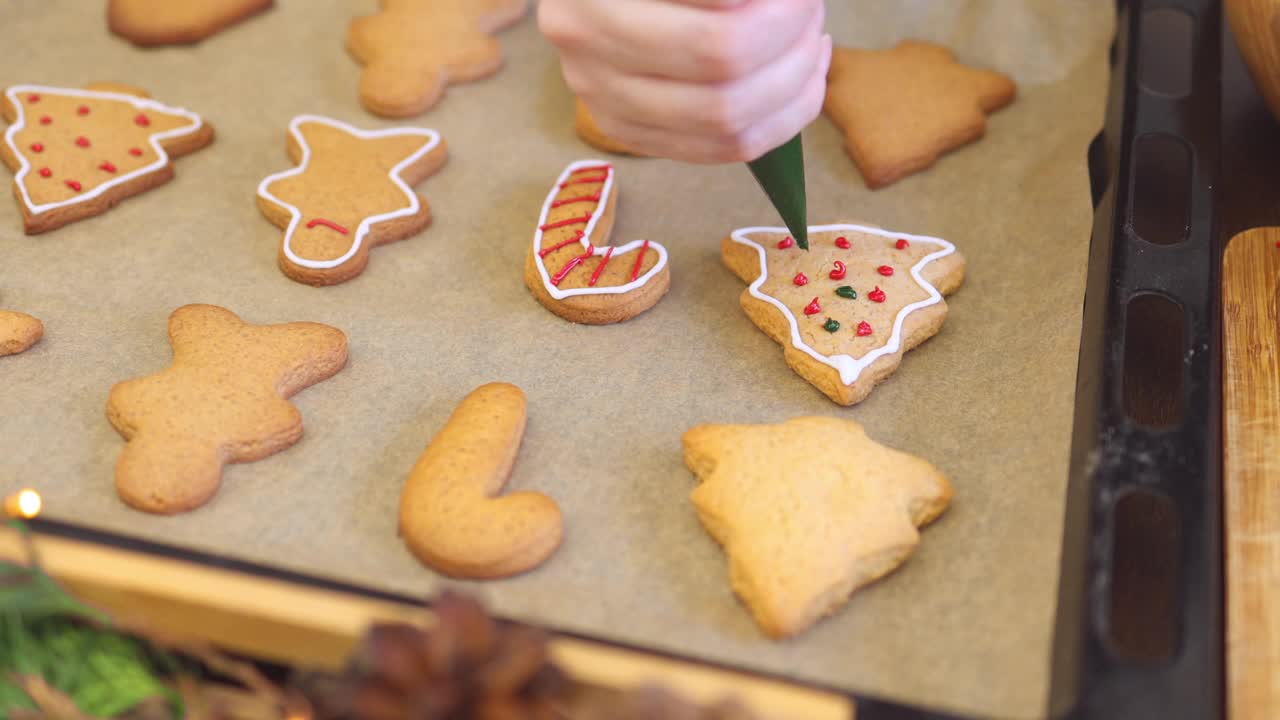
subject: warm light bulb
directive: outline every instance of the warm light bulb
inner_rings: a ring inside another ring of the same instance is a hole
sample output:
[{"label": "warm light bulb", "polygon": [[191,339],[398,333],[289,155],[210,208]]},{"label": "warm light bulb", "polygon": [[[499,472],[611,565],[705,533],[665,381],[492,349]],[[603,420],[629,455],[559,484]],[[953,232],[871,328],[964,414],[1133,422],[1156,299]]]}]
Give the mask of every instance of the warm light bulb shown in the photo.
[{"label": "warm light bulb", "polygon": [[6,514],[11,517],[26,519],[35,518],[40,512],[42,505],[41,496],[33,489],[24,489],[7,498],[4,504]]}]

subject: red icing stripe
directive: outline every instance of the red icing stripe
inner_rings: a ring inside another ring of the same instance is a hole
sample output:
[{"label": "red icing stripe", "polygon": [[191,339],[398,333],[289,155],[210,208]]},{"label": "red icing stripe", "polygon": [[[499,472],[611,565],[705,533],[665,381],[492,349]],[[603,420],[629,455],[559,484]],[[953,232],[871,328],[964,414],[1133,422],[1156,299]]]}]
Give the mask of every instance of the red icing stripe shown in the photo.
[{"label": "red icing stripe", "polygon": [[584,234],[582,231],[578,231],[575,236],[552,247],[542,249],[539,253],[539,257],[545,258],[548,255],[569,245],[577,243],[583,238]]},{"label": "red icing stripe", "polygon": [[605,267],[613,254],[614,249],[611,245],[607,250],[605,255],[602,261],[592,275],[589,281],[589,286],[593,287],[595,286]]},{"label": "red icing stripe", "polygon": [[567,276],[570,272],[586,260],[594,255],[594,248],[587,250],[583,255],[577,256],[570,261],[553,277],[551,281],[553,285],[558,286]]},{"label": "red icing stripe", "polygon": [[613,169],[611,165],[607,164],[591,166],[582,167],[576,170],[571,173],[570,177],[585,173],[594,172],[603,172],[607,174],[609,172]]},{"label": "red icing stripe", "polygon": [[80,192],[82,189],[82,185],[78,181],[72,180],[68,180],[64,182],[68,187],[77,192]]},{"label": "red icing stripe", "polygon": [[550,208],[556,208],[571,204],[586,202],[599,202],[601,198],[600,194],[572,197],[554,201]]},{"label": "red icing stripe", "polygon": [[638,279],[642,266],[644,258],[649,248],[650,243],[647,239],[643,243],[630,277],[630,281],[633,282]]},{"label": "red icing stripe", "polygon": [[109,162],[103,162],[98,168],[109,173],[116,173],[117,169],[116,166]]},{"label": "red icing stripe", "polygon": [[598,184],[606,182],[608,178],[607,172],[605,175],[595,176],[573,180],[569,180],[560,184],[560,188],[564,189],[572,186],[590,184]]},{"label": "red icing stripe", "polygon": [[548,230],[579,224],[584,224],[589,222],[592,217],[592,213],[588,213],[582,216],[570,218],[541,226],[540,230],[544,232]]},{"label": "red icing stripe", "polygon": [[307,229],[312,229],[318,226],[323,226],[336,231],[343,235],[349,234],[348,230],[344,227],[326,219],[322,218],[317,218],[308,222],[306,226]]}]

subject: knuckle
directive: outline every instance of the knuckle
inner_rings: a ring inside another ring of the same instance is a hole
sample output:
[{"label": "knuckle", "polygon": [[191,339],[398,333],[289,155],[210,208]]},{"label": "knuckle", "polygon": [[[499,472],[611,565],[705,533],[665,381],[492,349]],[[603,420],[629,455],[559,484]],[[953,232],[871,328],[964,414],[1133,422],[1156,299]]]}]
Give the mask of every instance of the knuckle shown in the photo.
[{"label": "knuckle", "polygon": [[692,47],[694,58],[702,72],[714,81],[727,82],[741,78],[749,72],[751,56],[750,52],[751,44],[749,38],[744,37],[739,21],[731,18],[724,18],[705,22],[693,32]]},{"label": "knuckle", "polygon": [[708,129],[715,133],[732,136],[742,133],[748,127],[748,121],[742,109],[741,103],[729,92],[715,92],[709,98],[702,109],[703,119]]}]

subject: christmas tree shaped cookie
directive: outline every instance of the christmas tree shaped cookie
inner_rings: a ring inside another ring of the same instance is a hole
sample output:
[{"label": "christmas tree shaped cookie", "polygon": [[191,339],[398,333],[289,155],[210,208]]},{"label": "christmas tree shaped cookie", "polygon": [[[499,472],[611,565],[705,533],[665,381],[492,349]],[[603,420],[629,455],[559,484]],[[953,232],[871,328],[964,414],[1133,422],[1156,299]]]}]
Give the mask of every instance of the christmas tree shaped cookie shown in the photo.
[{"label": "christmas tree shaped cookie", "polygon": [[685,464],[702,481],[690,497],[705,528],[723,547],[729,559],[731,586],[751,611],[763,631],[776,638],[794,635],[843,605],[853,591],[889,573],[905,561],[919,542],[918,528],[932,521],[948,507],[953,491],[947,479],[927,461],[880,445],[868,437],[860,424],[849,420],[811,417],[794,419],[780,425],[705,425],[690,430],[683,438]]},{"label": "christmas tree shaped cookie", "polygon": [[784,228],[749,228],[735,231],[721,243],[722,259],[733,272],[750,285],[741,298],[742,307],[757,326],[783,347],[786,363],[835,402],[850,406],[863,400],[875,385],[897,369],[904,353],[939,332],[949,310],[943,297],[957,290],[964,278],[965,260],[952,244],[937,238],[895,233],[872,227],[848,224],[810,227],[810,251],[800,249]]},{"label": "christmas tree shaped cookie", "polygon": [[615,247],[607,244],[615,219],[617,200],[616,174],[612,165],[594,160],[574,162],[560,175],[544,203],[526,262],[524,275],[526,284],[537,300],[554,313],[572,322],[601,325],[625,321],[653,307],[668,292],[670,281],[666,248],[646,239]]},{"label": "christmas tree shaped cookie", "polygon": [[491,35],[519,21],[527,10],[527,0],[381,0],[382,10],[379,14],[354,19],[349,28],[347,47],[356,60],[365,65],[360,84],[360,100],[370,112],[387,117],[408,117],[423,113],[439,101],[448,85],[478,80],[498,72],[503,62],[502,48]]},{"label": "christmas tree shaped cookie", "polygon": [[879,188],[931,166],[941,154],[979,139],[985,133],[987,115],[1013,102],[1017,88],[1011,79],[999,73],[962,66],[948,49],[924,42],[906,41],[891,50],[834,49],[824,110],[846,134],[846,148],[870,188]]},{"label": "christmas tree shaped cookie", "polygon": [[430,207],[410,188],[440,170],[447,158],[447,148],[437,131],[420,128],[404,128],[364,131],[326,117],[303,115],[291,121],[288,152],[298,167],[265,178],[258,187],[259,207],[269,220],[285,230],[280,247],[279,266],[290,279],[313,285],[331,285],[348,281],[365,270],[372,247],[410,237],[425,228],[431,221]]},{"label": "christmas tree shaped cookie", "polygon": [[170,107],[146,98],[141,92],[116,86],[82,90],[19,84],[5,90],[1,110],[10,125],[0,146],[0,156],[15,172],[14,185],[28,234],[38,234],[105,211],[124,199],[156,187],[174,177],[171,158],[187,154],[207,145],[213,139],[213,129],[198,116],[184,109]]}]

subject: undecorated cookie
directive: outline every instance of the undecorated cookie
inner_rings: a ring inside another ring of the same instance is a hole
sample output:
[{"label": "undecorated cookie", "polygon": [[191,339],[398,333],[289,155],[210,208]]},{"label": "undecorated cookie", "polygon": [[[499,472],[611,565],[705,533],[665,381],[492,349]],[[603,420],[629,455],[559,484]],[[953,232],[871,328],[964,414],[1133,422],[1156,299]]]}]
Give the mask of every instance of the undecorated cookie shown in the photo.
[{"label": "undecorated cookie", "polygon": [[756,227],[737,230],[721,242],[722,261],[750,287],[741,295],[741,304],[751,321],[782,347],[789,366],[838,404],[852,405],[862,401],[876,385],[898,368],[903,354],[939,332],[949,311],[944,297],[959,288],[965,273],[965,259],[950,242],[936,238],[891,232],[868,226],[844,224],[810,227],[808,252],[799,248],[785,228]]},{"label": "undecorated cookie", "polygon": [[846,148],[870,188],[880,188],[933,165],[941,154],[979,139],[985,133],[987,115],[1006,106],[1016,98],[1016,86],[1010,78],[994,72],[959,65],[952,52],[942,47],[919,41],[905,41],[890,50],[834,49],[824,111],[846,134]]},{"label": "undecorated cookie", "polygon": [[157,374],[116,384],[110,392],[106,416],[127,442],[116,466],[116,484],[120,497],[132,507],[153,513],[172,514],[191,510],[207,502],[219,488],[224,464],[257,461],[289,447],[302,438],[302,415],[287,399],[301,390],[335,375],[347,362],[346,336],[336,328],[314,323],[251,326],[223,307],[191,305],[177,309],[169,319],[169,334],[174,356],[171,366]]},{"label": "undecorated cookie", "polygon": [[491,579],[522,573],[543,563],[559,546],[562,536],[561,512],[553,500],[537,492],[520,492],[498,497],[509,477],[520,446],[526,423],[526,400],[523,392],[512,384],[494,383],[478,388],[462,401],[441,431],[432,440],[411,473],[401,494],[400,531],[411,552],[429,567],[456,578]]},{"label": "undecorated cookie", "polygon": [[728,554],[731,585],[766,633],[775,639],[794,635],[841,607],[854,591],[896,569],[919,543],[918,529],[942,514],[954,492],[946,478],[926,461],[883,446],[870,439],[860,424],[844,419],[808,417],[773,425],[704,425],[688,431],[683,438],[685,464],[702,481],[690,496],[703,525]]},{"label": "undecorated cookie", "polygon": [[580,138],[594,147],[608,153],[624,155],[638,155],[623,144],[612,139],[600,129],[584,102],[579,99],[575,101],[575,129]]},{"label": "undecorated cookie", "polygon": [[274,0],[109,0],[107,11],[108,24],[111,31],[140,46],[149,46],[196,43],[236,23],[271,7]]},{"label": "undecorated cookie", "polygon": [[297,167],[265,178],[258,187],[258,207],[276,225],[284,229],[278,260],[283,273],[296,281],[318,286],[342,283],[364,272],[372,247],[410,237],[424,229],[431,221],[429,205],[410,188],[436,173],[447,160],[447,148],[437,131],[418,128],[404,128],[364,131],[328,118],[303,114],[291,121],[288,151]]},{"label": "undecorated cookie", "polygon": [[41,321],[27,314],[0,309],[0,357],[18,354],[27,350],[35,344],[42,338],[44,329]]},{"label": "undecorated cookie", "polygon": [[198,116],[184,109],[166,106],[119,85],[101,86],[108,89],[72,89],[22,84],[5,89],[2,111],[10,125],[0,146],[0,156],[15,173],[14,189],[24,220],[26,234],[46,232],[78,220],[103,213],[121,201],[167,182],[175,175],[170,159],[198,150],[213,141],[213,129]]},{"label": "undecorated cookie", "polygon": [[666,249],[656,242],[638,240],[616,247],[607,244],[614,224],[617,202],[616,174],[612,165],[596,160],[574,162],[558,178],[543,206],[525,267],[525,282],[539,302],[560,317],[577,323],[601,325],[625,321],[653,307],[668,292],[670,281]]},{"label": "undecorated cookie", "polygon": [[504,63],[501,46],[491,35],[518,22],[526,12],[528,0],[382,0],[382,11],[378,14],[355,19],[348,28],[347,47],[353,57],[365,66],[360,85],[360,99],[369,112],[386,117],[409,117],[423,113],[439,101],[448,85],[478,80],[496,73]]}]

